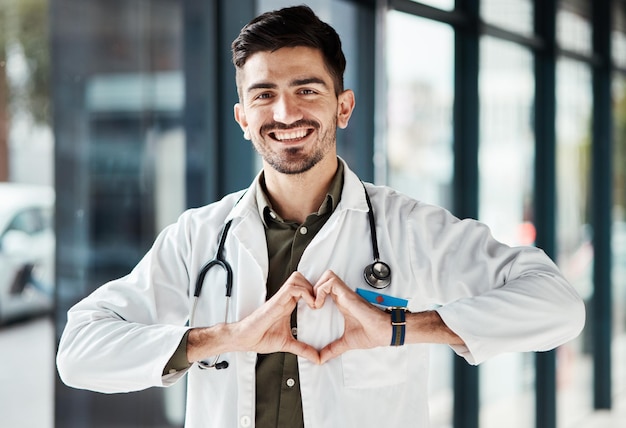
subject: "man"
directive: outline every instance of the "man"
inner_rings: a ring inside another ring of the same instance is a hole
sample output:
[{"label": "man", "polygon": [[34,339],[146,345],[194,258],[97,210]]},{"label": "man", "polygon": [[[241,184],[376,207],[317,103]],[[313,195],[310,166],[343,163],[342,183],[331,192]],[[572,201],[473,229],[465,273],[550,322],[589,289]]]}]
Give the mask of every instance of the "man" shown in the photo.
[{"label": "man", "polygon": [[[492,239],[487,227],[475,221],[457,219],[443,209],[418,202],[387,188],[362,183],[336,154],[336,128],[346,128],[355,105],[354,92],[342,88],[345,63],[338,35],[303,5],[264,14],[245,26],[232,46],[240,102],[234,108],[235,119],[263,159],[263,170],[246,191],[226,196],[222,201],[184,213],[177,223],[162,231],[148,254],[128,276],[105,284],[70,310],[58,354],[59,374],[68,385],[106,392],[121,392],[170,385],[188,372],[187,427],[333,427],[428,426],[427,391],[427,343],[445,343],[474,365],[502,352],[548,350],[578,336],[585,319],[581,300],[547,256],[535,247],[511,248]],[[224,283],[228,283],[226,262],[232,269],[232,297],[225,299]],[[204,286],[198,298],[194,299],[196,277]],[[215,257],[205,276],[196,273]],[[389,313],[385,306],[400,306]]]}]

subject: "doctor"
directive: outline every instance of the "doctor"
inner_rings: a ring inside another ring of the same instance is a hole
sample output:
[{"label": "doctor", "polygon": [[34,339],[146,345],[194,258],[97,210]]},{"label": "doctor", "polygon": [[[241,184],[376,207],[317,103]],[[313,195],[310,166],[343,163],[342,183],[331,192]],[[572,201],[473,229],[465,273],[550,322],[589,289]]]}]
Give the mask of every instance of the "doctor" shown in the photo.
[{"label": "doctor", "polygon": [[[512,248],[493,240],[486,225],[470,220],[459,220],[443,209],[410,199],[390,189],[362,183],[336,153],[336,130],[347,126],[356,101],[353,91],[342,88],[345,62],[337,32],[317,18],[309,8],[302,6],[266,13],[245,26],[232,46],[240,102],[234,108],[235,119],[263,159],[263,170],[249,188],[203,208],[189,210],[158,236],[151,250],[128,276],[105,284],[70,310],[57,355],[58,372],[67,385],[108,393],[123,392],[170,385],[188,374],[187,427],[427,427],[428,343],[445,343],[473,365],[500,353],[549,350],[577,336],[584,323],[583,302],[543,251],[530,247]],[[198,272],[214,257],[221,259],[198,282]],[[225,297],[228,266],[233,270],[230,297]],[[196,281],[204,287],[196,299]]]}]

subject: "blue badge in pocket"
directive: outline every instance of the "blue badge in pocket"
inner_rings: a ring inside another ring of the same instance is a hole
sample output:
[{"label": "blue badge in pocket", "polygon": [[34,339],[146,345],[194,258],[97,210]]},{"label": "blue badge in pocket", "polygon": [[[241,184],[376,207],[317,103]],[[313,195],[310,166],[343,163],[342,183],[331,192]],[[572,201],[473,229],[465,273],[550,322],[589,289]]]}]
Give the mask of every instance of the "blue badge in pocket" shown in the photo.
[{"label": "blue badge in pocket", "polygon": [[367,301],[370,303],[383,308],[395,307],[399,307],[406,308],[408,304],[408,300],[396,297],[365,289],[357,288],[356,292]]}]

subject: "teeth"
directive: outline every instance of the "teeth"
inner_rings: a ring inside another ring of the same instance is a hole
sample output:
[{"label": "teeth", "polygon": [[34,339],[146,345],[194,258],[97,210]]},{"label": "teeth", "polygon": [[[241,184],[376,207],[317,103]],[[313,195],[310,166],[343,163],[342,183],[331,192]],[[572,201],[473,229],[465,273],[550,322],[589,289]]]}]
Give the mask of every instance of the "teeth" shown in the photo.
[{"label": "teeth", "polygon": [[276,139],[283,141],[284,140],[290,140],[299,139],[304,137],[307,135],[307,131],[303,129],[300,130],[284,131],[283,132],[279,131],[274,132]]}]

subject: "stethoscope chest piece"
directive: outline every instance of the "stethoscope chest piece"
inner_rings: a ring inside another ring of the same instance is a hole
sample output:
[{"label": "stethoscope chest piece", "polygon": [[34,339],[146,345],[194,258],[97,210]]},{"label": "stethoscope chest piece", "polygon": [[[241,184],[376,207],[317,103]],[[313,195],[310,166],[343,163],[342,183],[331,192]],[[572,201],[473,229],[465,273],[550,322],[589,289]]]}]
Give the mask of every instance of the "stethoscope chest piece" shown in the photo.
[{"label": "stethoscope chest piece", "polygon": [[372,248],[374,260],[372,264],[368,265],[364,270],[364,278],[367,284],[376,289],[382,289],[388,287],[391,282],[391,267],[386,263],[381,261],[379,257],[378,242],[376,234],[375,220],[372,205],[367,191],[364,184],[363,187],[368,208],[368,216]]},{"label": "stethoscope chest piece", "polygon": [[364,271],[364,277],[366,282],[371,286],[377,289],[381,289],[385,288],[389,286],[391,282],[391,270],[389,266],[385,263],[379,260],[375,260],[373,264],[367,265]]}]

